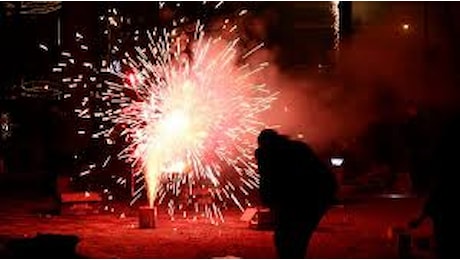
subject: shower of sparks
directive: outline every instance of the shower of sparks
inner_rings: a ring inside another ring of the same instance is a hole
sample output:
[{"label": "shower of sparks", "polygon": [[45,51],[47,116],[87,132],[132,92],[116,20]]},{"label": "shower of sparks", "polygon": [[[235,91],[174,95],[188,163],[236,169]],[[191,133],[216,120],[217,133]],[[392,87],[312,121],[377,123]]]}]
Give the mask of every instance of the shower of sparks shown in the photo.
[{"label": "shower of sparks", "polygon": [[[146,191],[150,204],[167,202],[170,212],[178,211],[186,217],[187,211],[200,212],[214,222],[224,221],[221,207],[233,201],[242,211],[250,203],[247,196],[259,186],[259,178],[253,158],[256,136],[266,125],[258,119],[260,114],[270,108],[271,103],[276,99],[276,93],[271,93],[263,82],[259,82],[260,72],[269,65],[266,61],[255,65],[247,60],[265,45],[259,44],[244,52],[240,50],[236,24],[223,26],[219,32],[205,33],[204,26],[197,20],[192,35],[164,30],[154,30],[147,32],[147,44],[142,47],[137,45],[123,53],[120,44],[112,45],[111,53],[123,54],[118,58],[93,62],[80,59],[69,52],[61,52],[61,61],[52,71],[61,74],[61,82],[67,85],[69,91],[65,94],[66,98],[80,99],[79,106],[73,110],[83,123],[76,133],[82,137],[89,134],[92,139],[101,139],[108,146],[115,145],[117,135],[123,137],[125,146],[117,157],[128,162],[133,168],[132,204]],[[97,167],[93,164],[82,170],[80,177],[89,174],[94,170],[107,167],[114,158],[108,154]],[[86,52],[89,48],[82,33],[75,33],[75,40],[80,44],[80,52]],[[113,175],[119,184],[126,185],[128,179]],[[136,30],[135,36],[138,43],[140,33]],[[92,121],[100,122],[93,126],[87,122]]]},{"label": "shower of sparks", "polygon": [[[121,152],[120,157],[127,160],[137,169],[136,175],[143,174],[146,184],[149,201],[152,206],[156,198],[161,202],[167,197],[192,196],[198,191],[202,197],[223,202],[225,198],[232,200],[242,209],[240,197],[249,195],[248,191],[258,187],[258,177],[253,159],[255,137],[266,125],[256,117],[262,112],[268,109],[275,96],[267,90],[265,84],[255,82],[253,75],[269,65],[265,62],[253,67],[245,63],[241,66],[236,65],[238,58],[246,59],[263,45],[258,45],[240,57],[237,48],[238,38],[226,41],[221,38],[206,37],[203,30],[199,29],[191,39],[170,38],[168,32],[155,38],[154,33],[148,33],[150,41],[147,48],[136,48],[136,57],[127,56],[128,73],[114,73],[125,83],[107,82],[109,89],[104,95],[120,106],[110,117],[114,124],[126,126],[121,134],[131,139],[131,143]],[[204,207],[205,215],[212,211],[216,217],[220,211],[214,202]],[[187,42],[191,42],[191,55],[185,55]],[[204,28],[197,22],[196,28]]]}]

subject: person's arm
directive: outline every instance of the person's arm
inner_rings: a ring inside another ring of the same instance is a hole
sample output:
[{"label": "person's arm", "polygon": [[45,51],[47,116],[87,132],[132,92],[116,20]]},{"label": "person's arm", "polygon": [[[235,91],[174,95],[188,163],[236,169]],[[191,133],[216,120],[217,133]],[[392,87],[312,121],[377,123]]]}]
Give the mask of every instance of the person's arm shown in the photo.
[{"label": "person's arm", "polygon": [[259,192],[261,200],[262,205],[264,206],[268,206],[269,207],[272,203],[272,198],[271,179],[269,167],[267,165],[266,158],[263,158],[261,152],[258,148],[255,153],[255,156],[258,167],[258,171],[260,178],[259,188]]}]

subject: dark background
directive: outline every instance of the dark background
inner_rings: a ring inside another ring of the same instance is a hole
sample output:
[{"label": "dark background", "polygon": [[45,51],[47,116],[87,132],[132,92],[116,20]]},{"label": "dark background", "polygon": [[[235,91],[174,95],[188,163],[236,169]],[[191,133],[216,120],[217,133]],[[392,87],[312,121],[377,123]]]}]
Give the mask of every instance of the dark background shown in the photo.
[{"label": "dark background", "polygon": [[[374,162],[389,165],[395,172],[411,169],[411,156],[417,151],[422,154],[417,157],[429,158],[432,151],[428,143],[436,143],[433,132],[440,131],[441,121],[456,111],[459,74],[457,70],[460,22],[458,3],[438,2],[340,2],[340,51],[334,50],[333,18],[329,2],[236,2],[226,3],[218,11],[203,7],[202,2],[183,2],[178,9],[172,1],[167,3],[168,7],[160,10],[157,2],[63,2],[58,10],[45,14],[29,13],[20,2],[5,2],[0,5],[0,111],[9,112],[13,126],[12,138],[1,141],[1,156],[6,167],[2,176],[2,186],[14,188],[16,182],[21,187],[48,182],[49,171],[62,175],[72,175],[79,170],[74,154],[91,157],[91,143],[87,140],[78,139],[75,134],[75,124],[69,115],[72,111],[55,96],[44,94],[32,97],[24,96],[20,86],[32,81],[49,79],[51,70],[61,50],[75,50],[75,31],[83,34],[91,47],[87,58],[95,60],[107,54],[108,39],[100,36],[107,27],[97,19],[110,8],[116,8],[122,13],[133,18],[132,26],[141,30],[168,25],[168,11],[177,16],[200,17],[205,23],[246,8],[251,12],[245,23],[245,38],[251,40],[263,40],[275,55],[275,63],[281,74],[294,75],[316,80],[324,92],[332,82],[339,81],[344,91],[349,103],[372,103],[375,120],[367,120],[359,130],[340,139],[324,137],[320,151],[347,154],[340,142],[347,141],[347,152],[361,160],[350,172],[366,172]],[[349,122],[361,121],[361,117],[357,115],[349,117]],[[364,101],[370,94],[376,97],[376,101]],[[50,50],[44,51],[38,47],[41,42]],[[405,23],[409,25],[409,30],[402,29]],[[425,176],[431,173],[417,173]],[[410,108],[417,112],[411,114]],[[262,26],[262,33],[257,27]],[[52,87],[59,89],[59,84]]]}]

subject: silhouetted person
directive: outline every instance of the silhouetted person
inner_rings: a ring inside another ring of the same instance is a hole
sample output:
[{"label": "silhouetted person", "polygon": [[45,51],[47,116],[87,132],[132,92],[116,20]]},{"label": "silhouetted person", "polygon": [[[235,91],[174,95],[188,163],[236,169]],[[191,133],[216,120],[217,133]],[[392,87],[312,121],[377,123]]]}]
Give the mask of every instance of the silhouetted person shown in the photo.
[{"label": "silhouetted person", "polygon": [[334,201],[337,185],[334,177],[327,168],[316,156],[310,147],[303,142],[291,140],[270,129],[264,129],[257,138],[259,146],[255,153],[261,178],[260,187],[260,192],[262,203],[271,209],[274,218],[275,226],[275,244],[279,258],[305,258],[308,244],[313,233],[323,216]]},{"label": "silhouetted person", "polygon": [[436,154],[435,158],[437,169],[435,182],[427,199],[419,217],[408,224],[412,228],[416,228],[428,217],[431,219],[432,223],[436,252],[438,258],[460,258],[460,249],[458,241],[458,237],[460,233],[460,212],[459,203],[460,195],[458,186],[459,174],[458,162],[460,154],[459,150],[460,140],[458,136],[460,129],[458,122],[447,125],[447,131],[443,136],[439,149]]}]

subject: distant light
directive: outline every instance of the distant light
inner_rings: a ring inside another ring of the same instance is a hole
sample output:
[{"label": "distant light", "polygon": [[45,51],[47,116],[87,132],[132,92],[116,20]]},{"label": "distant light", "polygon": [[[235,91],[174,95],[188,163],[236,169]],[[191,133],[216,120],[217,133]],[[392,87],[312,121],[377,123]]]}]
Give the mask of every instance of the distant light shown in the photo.
[{"label": "distant light", "polygon": [[390,194],[383,194],[377,197],[385,198],[394,199],[400,199],[409,198],[413,197],[409,194],[399,194],[394,193]]},{"label": "distant light", "polygon": [[410,25],[406,23],[402,25],[403,30],[407,30],[406,31],[410,29]]},{"label": "distant light", "polygon": [[336,157],[332,157],[334,158],[330,158],[330,161],[331,165],[339,167],[342,166],[343,162],[344,162],[344,158]]}]

